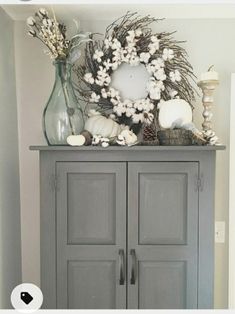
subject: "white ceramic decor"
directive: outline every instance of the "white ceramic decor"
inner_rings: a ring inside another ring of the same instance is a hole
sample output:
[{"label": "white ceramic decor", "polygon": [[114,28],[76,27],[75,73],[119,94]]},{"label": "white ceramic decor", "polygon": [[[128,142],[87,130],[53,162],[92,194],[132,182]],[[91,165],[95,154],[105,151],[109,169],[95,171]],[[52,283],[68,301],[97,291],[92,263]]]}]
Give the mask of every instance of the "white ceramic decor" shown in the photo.
[{"label": "white ceramic decor", "polygon": [[85,124],[85,130],[89,131],[92,135],[101,135],[102,137],[111,138],[116,136],[120,133],[122,129],[120,125],[110,118],[107,118],[103,116],[98,112],[94,110],[90,110],[90,116],[87,120]]},{"label": "white ceramic decor", "polygon": [[168,101],[162,102],[159,105],[159,121],[160,127],[161,127],[165,129],[170,128],[180,127],[184,125],[192,122],[192,109],[189,103],[182,99],[173,99]]}]

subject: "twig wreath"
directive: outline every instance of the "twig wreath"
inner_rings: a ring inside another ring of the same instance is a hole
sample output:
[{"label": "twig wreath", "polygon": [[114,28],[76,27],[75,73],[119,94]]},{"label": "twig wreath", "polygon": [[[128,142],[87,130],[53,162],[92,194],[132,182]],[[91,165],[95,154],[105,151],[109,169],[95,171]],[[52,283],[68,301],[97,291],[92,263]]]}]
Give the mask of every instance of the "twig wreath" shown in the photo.
[{"label": "twig wreath", "polygon": [[[95,40],[95,34],[92,35],[92,41],[86,44],[85,55],[85,62],[75,70],[77,74],[79,82],[79,93],[87,102],[96,104],[99,109],[103,114],[108,115],[119,123],[127,125],[132,129],[143,124],[151,124],[157,120],[158,110],[158,105],[161,101],[165,101],[176,98],[185,99],[191,106],[194,99],[194,89],[192,84],[194,80],[193,68],[187,59],[187,54],[184,48],[179,45],[185,41],[177,41],[172,36],[175,32],[170,33],[166,32],[154,33],[150,27],[151,24],[161,20],[148,16],[140,17],[135,13],[128,13],[120,18],[107,27],[105,35],[103,40]],[[112,79],[112,74],[123,62],[132,66],[136,66],[143,64],[150,75],[150,78],[146,85],[147,97],[143,99],[134,100],[128,99],[123,99],[119,91],[111,87]]]}]

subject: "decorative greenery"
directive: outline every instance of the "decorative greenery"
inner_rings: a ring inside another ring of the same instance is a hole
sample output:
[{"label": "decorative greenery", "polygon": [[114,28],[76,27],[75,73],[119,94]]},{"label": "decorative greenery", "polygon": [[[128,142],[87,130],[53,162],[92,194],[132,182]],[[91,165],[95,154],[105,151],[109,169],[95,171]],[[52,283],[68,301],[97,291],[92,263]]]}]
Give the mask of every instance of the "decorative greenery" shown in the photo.
[{"label": "decorative greenery", "polygon": [[[133,126],[139,126],[143,123],[148,124],[152,124],[157,118],[159,102],[168,100],[174,98],[180,98],[189,102],[191,106],[194,99],[194,89],[192,85],[195,77],[193,73],[193,69],[187,58],[187,52],[179,45],[184,42],[175,40],[172,33],[166,32],[153,33],[150,25],[161,20],[149,16],[141,17],[134,13],[128,13],[120,18],[107,27],[105,35],[103,40],[95,40],[96,34],[91,34],[92,41],[86,44],[84,65],[77,66],[76,71],[78,78],[78,82],[77,87],[78,91],[85,101],[96,104],[101,112],[107,115],[110,114],[112,118],[133,128]],[[145,99],[141,99],[134,101],[122,98],[118,91],[111,87],[111,83],[112,73],[123,63],[127,63],[133,66],[137,66],[143,64],[150,75],[150,79],[146,86],[148,95]]]}]

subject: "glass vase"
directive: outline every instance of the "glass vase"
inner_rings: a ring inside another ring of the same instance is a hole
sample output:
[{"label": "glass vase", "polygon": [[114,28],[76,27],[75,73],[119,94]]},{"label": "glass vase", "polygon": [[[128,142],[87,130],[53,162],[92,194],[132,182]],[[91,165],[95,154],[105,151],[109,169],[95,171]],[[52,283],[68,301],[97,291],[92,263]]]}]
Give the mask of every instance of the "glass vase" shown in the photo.
[{"label": "glass vase", "polygon": [[54,64],[56,70],[54,86],[50,97],[48,102],[44,110],[43,117],[43,124],[44,134],[46,138],[48,145],[67,145],[67,137],[70,135],[75,135],[79,134],[83,130],[84,124],[83,116],[82,111],[78,104],[77,99],[74,92],[71,79],[71,73],[72,65],[68,63],[64,60],[58,60],[54,62]]}]

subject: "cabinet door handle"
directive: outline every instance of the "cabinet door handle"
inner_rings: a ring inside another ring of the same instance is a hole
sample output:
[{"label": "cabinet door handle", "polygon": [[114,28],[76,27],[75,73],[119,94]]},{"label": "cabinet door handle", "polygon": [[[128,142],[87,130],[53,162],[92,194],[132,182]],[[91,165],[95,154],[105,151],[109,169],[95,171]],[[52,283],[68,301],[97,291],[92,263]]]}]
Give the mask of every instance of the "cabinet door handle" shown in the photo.
[{"label": "cabinet door handle", "polygon": [[119,251],[119,268],[120,272],[119,279],[119,283],[120,285],[124,285],[125,279],[124,261],[124,251],[125,250],[121,249]]},{"label": "cabinet door handle", "polygon": [[131,260],[131,274],[130,283],[131,285],[135,285],[136,279],[137,265],[136,254],[134,249],[132,249],[130,250]]}]

